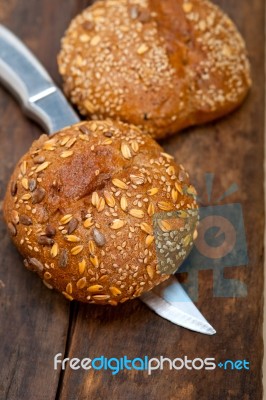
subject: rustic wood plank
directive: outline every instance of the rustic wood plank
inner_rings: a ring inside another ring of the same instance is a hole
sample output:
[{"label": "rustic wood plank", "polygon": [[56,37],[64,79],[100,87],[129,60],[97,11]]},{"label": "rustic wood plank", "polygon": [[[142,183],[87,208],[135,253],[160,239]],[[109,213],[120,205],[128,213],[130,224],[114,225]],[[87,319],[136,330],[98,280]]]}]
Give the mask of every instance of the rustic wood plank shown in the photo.
[{"label": "rustic wood plank", "polygon": [[[53,367],[53,360],[54,354],[60,351],[64,353],[68,329],[69,315],[69,304],[59,295],[48,290],[34,274],[27,272],[23,266],[21,258],[11,243],[4,225],[1,211],[0,230],[1,251],[0,256],[0,374],[0,399],[50,399],[55,398],[59,379],[60,371],[54,372]],[[0,21],[22,38],[53,74],[56,70],[56,62],[55,57],[60,43],[52,40],[53,36],[60,37],[68,21],[60,18],[62,25],[58,24],[54,31],[49,19],[53,14],[53,18],[61,14],[58,2],[40,2],[36,1],[22,2],[13,0],[0,2]],[[31,143],[40,133],[40,129],[23,116],[19,107],[8,93],[0,86],[0,137],[1,141],[0,152],[0,198],[2,202],[7,182],[14,167],[19,158],[29,147]],[[73,4],[69,3],[69,19]]]},{"label": "rustic wood plank", "polygon": [[[219,332],[213,337],[205,337],[177,327],[159,318],[138,300],[123,305],[117,308],[91,306],[74,303],[71,307],[71,324],[66,355],[73,357],[119,357],[126,355],[130,358],[147,356],[184,357],[215,357],[219,359],[246,359],[250,361],[252,371],[225,371],[218,369],[214,371],[169,371],[156,372],[149,378],[145,372],[123,372],[113,377],[110,372],[72,371],[68,368],[61,378],[57,397],[61,399],[140,399],[219,399],[262,400],[261,365],[262,361],[263,237],[263,188],[264,104],[264,16],[265,6],[263,0],[245,1],[240,2],[216,0],[235,20],[246,40],[251,58],[254,83],[251,94],[241,109],[224,119],[202,128],[191,129],[163,143],[166,149],[189,169],[200,193],[205,190],[204,173],[213,172],[216,177],[213,196],[217,197],[235,181],[241,189],[225,201],[241,203],[243,207],[249,254],[249,267],[228,268],[225,275],[244,281],[248,286],[248,296],[244,298],[226,299],[213,297],[213,271],[203,271],[199,273],[199,297],[198,306]],[[7,237],[5,227],[1,221],[0,234],[2,249],[0,256],[0,278],[6,285],[0,289],[0,330],[1,364],[5,367],[0,369],[0,399],[51,399],[56,397],[59,374],[53,371],[52,363],[54,354],[65,350],[69,311],[69,306],[59,295],[49,292],[34,275],[24,270],[21,265],[21,260]],[[11,0],[0,3],[0,21],[15,31],[28,45],[40,59],[56,81],[60,83],[55,58],[59,48],[59,40],[72,17],[90,2],[84,0],[50,1],[29,0],[25,2]],[[6,182],[15,163],[39,132],[38,128],[24,119],[18,107],[5,91],[0,89],[1,140],[0,195],[2,200]]]},{"label": "rustic wood plank", "polygon": [[[201,128],[191,129],[161,144],[188,168],[199,192],[204,194],[205,186],[204,176],[207,171],[215,174],[215,181],[213,197],[217,198],[234,183],[238,184],[239,191],[224,201],[224,203],[242,203],[249,255],[249,266],[225,269],[225,277],[240,280],[246,283],[248,288],[248,296],[243,298],[218,298],[213,296],[213,271],[203,271],[199,273],[199,299],[197,304],[217,330],[217,336],[211,337],[195,334],[177,327],[159,318],[138,301],[123,305],[116,309],[79,305],[75,323],[72,330],[68,356],[81,358],[88,357],[92,358],[103,355],[107,357],[119,357],[126,355],[130,358],[147,356],[156,357],[161,355],[171,358],[187,356],[193,358],[215,357],[217,361],[244,359],[251,361],[251,371],[227,371],[217,368],[215,372],[205,371],[169,371],[157,372],[149,377],[143,372],[124,371],[113,377],[109,371],[73,371],[67,367],[60,391],[60,399],[76,398],[81,399],[137,399],[207,399],[249,399],[262,400],[262,377],[261,372],[263,348],[262,336],[263,280],[263,239],[264,211],[263,202],[264,86],[264,4],[262,0],[236,2],[223,0],[217,2],[235,21],[246,39],[251,59],[254,84],[249,97],[241,109],[224,119]],[[254,43],[256,37],[262,39]],[[203,205],[207,198],[203,196]]]}]

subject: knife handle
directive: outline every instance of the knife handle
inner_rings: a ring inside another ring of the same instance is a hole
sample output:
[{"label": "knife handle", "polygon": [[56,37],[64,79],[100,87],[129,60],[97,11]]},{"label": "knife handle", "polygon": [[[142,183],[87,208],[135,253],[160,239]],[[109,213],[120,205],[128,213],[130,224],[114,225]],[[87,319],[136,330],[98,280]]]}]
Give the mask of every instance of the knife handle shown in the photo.
[{"label": "knife handle", "polygon": [[71,125],[79,121],[79,118],[67,101],[62,93],[56,86],[48,73],[26,46],[12,33],[6,28],[0,24],[0,80],[12,93],[19,101],[24,111],[27,115],[38,123],[49,133],[55,132],[66,126]]}]

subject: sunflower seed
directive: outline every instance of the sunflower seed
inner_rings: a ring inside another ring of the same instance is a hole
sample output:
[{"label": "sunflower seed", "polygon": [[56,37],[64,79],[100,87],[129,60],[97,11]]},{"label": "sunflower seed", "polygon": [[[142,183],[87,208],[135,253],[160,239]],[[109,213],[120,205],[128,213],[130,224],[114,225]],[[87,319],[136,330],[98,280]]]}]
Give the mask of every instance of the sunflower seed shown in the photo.
[{"label": "sunflower seed", "polygon": [[36,189],[37,183],[35,179],[30,179],[29,182],[29,190],[32,192]]},{"label": "sunflower seed", "polygon": [[108,138],[112,138],[113,136],[114,135],[110,132],[106,132],[105,131],[104,136]]},{"label": "sunflower seed", "polygon": [[40,155],[39,155],[35,157],[34,156],[33,162],[36,164],[43,164],[45,161],[45,157]]},{"label": "sunflower seed", "polygon": [[103,247],[106,243],[106,239],[105,237],[98,229],[94,228],[92,232],[93,236],[94,239],[96,243],[99,247]]},{"label": "sunflower seed", "polygon": [[56,229],[50,224],[49,223],[46,227],[45,232],[47,237],[54,237],[56,233]]},{"label": "sunflower seed", "polygon": [[86,135],[90,135],[92,133],[91,130],[90,130],[84,125],[83,125],[79,127],[79,129],[82,133]]},{"label": "sunflower seed", "polygon": [[10,188],[11,192],[11,195],[14,197],[16,195],[17,191],[17,182],[14,182],[14,180],[11,184],[11,190]]},{"label": "sunflower seed", "polygon": [[15,225],[11,222],[8,223],[8,228],[9,232],[11,235],[11,236],[15,237],[17,234],[17,229]]},{"label": "sunflower seed", "polygon": [[49,246],[52,246],[54,244],[54,240],[46,236],[44,236],[40,235],[37,240],[37,241],[40,245],[47,246],[45,245]]},{"label": "sunflower seed", "polygon": [[68,235],[72,234],[76,229],[78,225],[78,220],[76,218],[72,218],[68,225],[67,230]]},{"label": "sunflower seed", "polygon": [[66,268],[66,267],[68,263],[68,254],[66,250],[64,249],[63,249],[60,255],[59,260],[59,267],[62,268]]},{"label": "sunflower seed", "polygon": [[46,192],[44,188],[39,188],[35,190],[32,195],[32,204],[39,204],[44,198],[46,194]]},{"label": "sunflower seed", "polygon": [[43,271],[44,267],[42,263],[38,260],[35,258],[29,258],[28,260],[29,264],[30,264],[38,270],[41,271]]},{"label": "sunflower seed", "polygon": [[19,221],[20,223],[24,225],[29,226],[33,224],[32,219],[26,215],[22,214],[21,216],[20,214]]}]

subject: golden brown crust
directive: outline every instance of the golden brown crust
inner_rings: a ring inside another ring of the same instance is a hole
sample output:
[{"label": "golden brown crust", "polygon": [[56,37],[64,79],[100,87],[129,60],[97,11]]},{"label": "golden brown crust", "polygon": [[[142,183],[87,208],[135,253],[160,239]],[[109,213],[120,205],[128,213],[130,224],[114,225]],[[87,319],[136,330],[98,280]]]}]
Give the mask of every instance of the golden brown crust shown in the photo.
[{"label": "golden brown crust", "polygon": [[234,109],[243,101],[251,84],[249,64],[244,43],[234,24],[218,7],[206,0],[131,0],[108,0],[97,2],[73,20],[62,42],[62,49],[58,58],[60,71],[63,77],[65,92],[72,102],[77,105],[81,113],[90,116],[94,119],[102,119],[109,117],[137,125],[156,138],[162,138],[189,126],[206,122],[226,114]]},{"label": "golden brown crust", "polygon": [[[162,274],[158,269],[152,219],[154,213],[173,210],[194,211],[197,215],[197,208],[194,189],[189,183],[189,178],[182,166],[177,166],[172,157],[164,153],[160,146],[133,126],[108,121],[80,123],[55,134],[52,138],[42,135],[19,162],[11,178],[4,203],[4,215],[11,235],[16,245],[25,258],[26,267],[38,273],[48,287],[57,289],[69,299],[113,305],[138,296],[166,279],[168,275]],[[196,227],[195,223],[182,246],[183,253],[178,254],[177,267],[191,248],[193,233]]]}]

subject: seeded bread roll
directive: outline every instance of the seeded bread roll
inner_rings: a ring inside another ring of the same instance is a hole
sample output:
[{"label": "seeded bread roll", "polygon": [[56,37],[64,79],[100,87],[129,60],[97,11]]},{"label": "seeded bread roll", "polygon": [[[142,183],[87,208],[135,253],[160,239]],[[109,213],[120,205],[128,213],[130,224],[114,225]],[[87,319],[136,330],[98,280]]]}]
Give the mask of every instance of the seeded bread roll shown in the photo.
[{"label": "seeded bread roll", "polygon": [[160,267],[156,252],[153,224],[153,218],[159,213],[164,213],[159,222],[161,236],[170,231],[169,221],[163,219],[165,214],[175,210],[181,217],[176,219],[179,231],[184,235],[174,243],[177,268],[190,251],[197,220],[188,226],[184,222],[184,214],[197,215],[197,207],[194,188],[190,185],[188,176],[183,167],[176,165],[171,156],[163,152],[162,148],[147,135],[142,134],[136,127],[117,122],[103,121],[81,123],[54,134],[51,139],[43,134],[32,146],[16,167],[9,184],[4,203],[4,216],[15,244],[25,259],[25,267],[38,273],[47,287],[58,289],[69,301],[74,299],[85,302],[114,305],[136,297],[168,278]]},{"label": "seeded bread roll", "polygon": [[65,93],[78,108],[81,113],[94,119],[102,119],[109,117],[131,123],[150,133],[154,138],[162,138],[186,127],[206,122],[225,115],[237,107],[244,99],[251,84],[249,63],[246,54],[245,44],[232,21],[216,6],[206,0],[193,0],[189,1],[177,0],[108,0],[96,2],[73,20],[62,41],[62,49],[58,58],[60,72],[63,78]]}]

